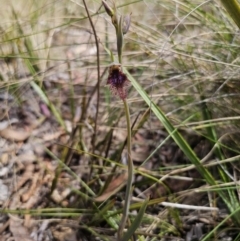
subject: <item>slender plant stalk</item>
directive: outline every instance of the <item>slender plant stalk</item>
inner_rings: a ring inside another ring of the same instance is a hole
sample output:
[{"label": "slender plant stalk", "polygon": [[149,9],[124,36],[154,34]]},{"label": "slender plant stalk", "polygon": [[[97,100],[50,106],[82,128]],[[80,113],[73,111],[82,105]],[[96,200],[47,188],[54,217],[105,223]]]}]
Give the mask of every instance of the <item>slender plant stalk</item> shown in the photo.
[{"label": "slender plant stalk", "polygon": [[128,80],[125,74],[121,71],[122,67],[122,51],[124,38],[122,34],[126,34],[129,28],[130,24],[130,14],[125,24],[126,26],[123,30],[123,23],[124,19],[121,15],[119,19],[118,17],[115,3],[112,9],[105,0],[102,0],[102,3],[108,15],[111,17],[112,23],[114,25],[116,32],[118,60],[119,60],[119,65],[116,64],[117,68],[113,66],[112,69],[110,67],[110,72],[107,83],[110,84],[110,87],[123,101],[126,118],[127,124],[127,148],[128,152],[127,156],[128,176],[125,198],[125,202],[124,204],[122,218],[120,222],[118,231],[117,236],[117,241],[123,241],[123,231],[127,221],[129,212],[132,190],[133,175],[134,169],[133,162],[131,156],[131,124],[129,108],[128,103],[126,99],[127,95],[124,89],[124,85]]},{"label": "slender plant stalk", "polygon": [[122,64],[122,56],[123,40],[122,25],[122,17],[121,15],[118,23],[118,27],[116,29],[117,41],[117,45],[118,55],[119,63]]},{"label": "slender plant stalk", "polygon": [[97,102],[95,118],[95,122],[94,131],[92,139],[92,151],[94,154],[95,150],[95,143],[97,128],[97,123],[99,107],[99,103],[100,97],[99,99],[100,89],[100,57],[99,48],[99,44],[96,31],[90,14],[87,7],[86,2],[87,1],[83,0],[84,6],[92,29],[95,41],[95,43],[97,51],[97,86]]},{"label": "slender plant stalk", "polygon": [[131,125],[129,107],[126,99],[123,100],[126,117],[127,123],[127,139],[128,159],[128,178],[126,190],[124,207],[123,208],[123,212],[121,221],[119,226],[118,233],[118,240],[120,241],[123,235],[123,230],[126,224],[128,216],[131,198],[132,187],[133,177],[133,172],[134,168],[133,163],[131,156]]},{"label": "slender plant stalk", "polygon": [[[126,118],[127,124],[127,155],[128,175],[128,179],[126,188],[125,201],[123,209],[122,219],[121,220],[118,231],[118,241],[122,240],[123,234],[123,230],[126,225],[127,220],[128,218],[130,203],[132,195],[131,196],[132,189],[133,175],[133,171],[134,167],[133,166],[133,162],[131,156],[131,124],[129,108],[128,103],[126,97],[123,101]],[[117,38],[118,56],[119,62],[122,66],[122,48],[123,44],[122,23],[122,17],[120,17],[120,19],[117,31]]]}]

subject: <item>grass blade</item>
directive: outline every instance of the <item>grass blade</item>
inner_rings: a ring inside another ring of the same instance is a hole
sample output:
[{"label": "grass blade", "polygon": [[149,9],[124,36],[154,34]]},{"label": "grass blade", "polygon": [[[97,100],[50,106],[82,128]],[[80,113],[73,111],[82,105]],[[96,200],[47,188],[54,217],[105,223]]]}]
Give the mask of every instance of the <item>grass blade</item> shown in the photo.
[{"label": "grass blade", "polygon": [[140,225],[144,215],[146,209],[148,204],[149,199],[147,199],[143,204],[139,211],[139,212],[131,226],[129,227],[128,231],[124,234],[122,240],[120,241],[126,241],[130,239]]}]

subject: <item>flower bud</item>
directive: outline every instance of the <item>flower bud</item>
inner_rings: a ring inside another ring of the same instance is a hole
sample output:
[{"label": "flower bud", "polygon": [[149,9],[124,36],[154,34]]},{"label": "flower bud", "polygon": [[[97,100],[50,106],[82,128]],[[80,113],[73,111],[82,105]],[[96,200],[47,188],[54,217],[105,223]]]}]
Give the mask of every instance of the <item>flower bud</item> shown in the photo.
[{"label": "flower bud", "polygon": [[114,10],[109,6],[105,0],[102,0],[102,3],[104,7],[107,14],[111,17],[115,16],[114,15]]}]

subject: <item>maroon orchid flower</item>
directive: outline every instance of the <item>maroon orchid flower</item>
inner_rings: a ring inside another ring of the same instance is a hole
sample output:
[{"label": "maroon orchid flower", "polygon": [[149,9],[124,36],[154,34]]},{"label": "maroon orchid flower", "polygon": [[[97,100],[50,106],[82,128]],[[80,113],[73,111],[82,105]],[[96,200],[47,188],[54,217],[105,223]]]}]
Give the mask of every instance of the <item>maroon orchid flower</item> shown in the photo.
[{"label": "maroon orchid flower", "polygon": [[121,65],[111,65],[109,69],[109,74],[107,82],[107,85],[109,85],[111,90],[113,94],[117,95],[123,100],[127,97],[127,93],[126,88],[128,86],[129,82],[126,75],[121,71],[120,66]]}]

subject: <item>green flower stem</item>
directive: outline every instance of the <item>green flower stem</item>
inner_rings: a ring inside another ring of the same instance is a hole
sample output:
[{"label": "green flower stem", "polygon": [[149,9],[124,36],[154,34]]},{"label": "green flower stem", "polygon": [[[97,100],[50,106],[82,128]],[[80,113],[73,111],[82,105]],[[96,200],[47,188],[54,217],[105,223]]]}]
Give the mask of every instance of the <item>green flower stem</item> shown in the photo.
[{"label": "green flower stem", "polygon": [[[125,201],[124,205],[123,210],[122,218],[120,222],[117,235],[118,237],[117,241],[122,241],[124,228],[125,228],[128,217],[130,205],[132,194],[132,189],[133,175],[134,169],[133,162],[131,156],[131,124],[129,108],[125,95],[124,98],[122,96],[126,116],[127,126],[127,157],[128,175],[128,179],[126,188]],[[122,23],[123,19],[121,15],[118,19],[116,6],[114,3],[114,9],[110,8],[106,2],[107,1],[102,1],[103,4],[107,13],[111,18],[116,31],[117,49],[119,64],[122,65],[122,51],[124,38],[123,35]],[[127,30],[130,24],[130,20],[129,19]],[[120,94],[119,97],[121,98]]]},{"label": "green flower stem", "polygon": [[[128,175],[128,179],[126,188],[125,201],[124,205],[123,210],[122,218],[119,225],[118,234],[118,241],[122,240],[124,227],[126,226],[126,224],[128,217],[130,204],[132,195],[131,196],[132,192],[133,172],[134,168],[131,156],[131,124],[129,108],[128,104],[126,99],[123,99],[123,102],[126,116],[127,126],[127,155]],[[122,64],[122,52],[123,42],[122,23],[122,15],[116,27],[117,42],[117,46],[119,63]]]},{"label": "green flower stem", "polygon": [[123,40],[122,25],[122,17],[121,15],[118,23],[118,27],[116,28],[117,42],[117,47],[118,55],[119,63],[122,64],[122,56]]},{"label": "green flower stem", "polygon": [[240,29],[240,6],[238,1],[236,0],[221,0],[222,3],[225,8],[231,17]]},{"label": "green flower stem", "polygon": [[131,125],[129,107],[126,99],[124,99],[123,102],[126,115],[127,125],[127,138],[128,160],[127,165],[128,163],[128,178],[126,190],[125,199],[125,203],[123,209],[123,213],[121,221],[119,226],[118,233],[118,240],[122,240],[121,239],[123,235],[123,230],[126,224],[128,216],[131,198],[132,187],[133,177],[134,168],[133,163],[131,156]]}]

